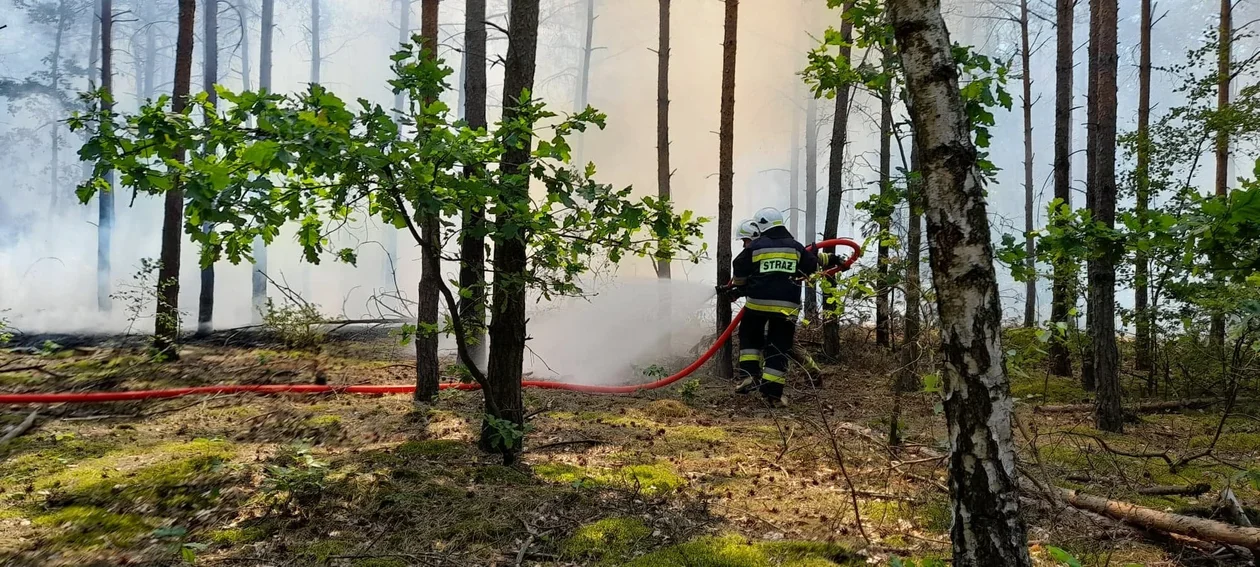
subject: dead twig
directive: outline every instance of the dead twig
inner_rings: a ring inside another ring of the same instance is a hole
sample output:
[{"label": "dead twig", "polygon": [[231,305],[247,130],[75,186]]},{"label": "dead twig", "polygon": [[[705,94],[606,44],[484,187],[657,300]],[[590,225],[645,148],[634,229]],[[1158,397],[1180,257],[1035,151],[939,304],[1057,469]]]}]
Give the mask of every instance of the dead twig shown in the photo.
[{"label": "dead twig", "polygon": [[25,433],[33,427],[38,416],[38,409],[31,411],[25,419],[2,437],[0,437],[0,446],[3,446],[12,440]]},{"label": "dead twig", "polygon": [[580,439],[578,440],[573,440],[557,442],[542,445],[528,450],[529,452],[540,451],[547,449],[565,446],[584,444],[593,445],[600,445],[608,443],[604,440],[592,439]]}]

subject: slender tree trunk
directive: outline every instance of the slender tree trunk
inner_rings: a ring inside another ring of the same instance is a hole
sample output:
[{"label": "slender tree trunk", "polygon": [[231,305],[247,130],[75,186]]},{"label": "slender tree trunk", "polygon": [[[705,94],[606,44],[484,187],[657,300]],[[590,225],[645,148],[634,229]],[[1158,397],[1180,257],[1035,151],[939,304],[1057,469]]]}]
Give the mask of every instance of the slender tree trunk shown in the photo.
[{"label": "slender tree trunk", "polygon": [[[460,311],[474,344],[468,346],[475,360],[482,364],[487,351],[485,326],[487,293],[485,271],[486,248],[483,234],[485,230],[485,216],[482,207],[477,207],[464,212],[462,221],[460,287],[472,294],[460,297]],[[465,65],[463,89],[465,119],[471,128],[485,128],[487,124],[487,115],[486,8],[486,0],[468,0],[466,4],[464,49]],[[466,167],[466,173],[473,174],[479,166],[475,164]]]},{"label": "slender tree trunk", "polygon": [[322,45],[321,30],[321,0],[311,0],[310,9],[311,13],[310,30],[311,51],[310,74],[310,83],[318,85],[321,81],[322,53],[321,52]]},{"label": "slender tree trunk", "polygon": [[252,57],[249,38],[250,30],[249,22],[250,12],[247,8],[243,7],[238,10],[240,31],[242,89],[248,91],[252,89]]},{"label": "slender tree trunk", "polygon": [[[103,312],[110,312],[112,302],[110,296],[112,233],[114,221],[114,175],[112,171],[107,171],[104,178],[110,189],[98,193],[97,293],[98,309]],[[112,39],[113,17],[112,0],[100,0],[101,76],[100,88],[112,97]],[[103,102],[103,107],[107,110],[113,107],[112,102]]]},{"label": "slender tree trunk", "polygon": [[[390,224],[383,224],[381,228],[382,242],[385,257],[381,267],[382,287],[386,290],[396,290],[396,285],[399,260],[398,255],[398,230]],[[411,26],[410,19],[412,4],[412,0],[398,0],[399,8],[399,20],[398,24],[400,45],[407,44],[411,41]],[[397,116],[400,120],[406,110],[406,92],[400,91],[395,94],[394,107]]]},{"label": "slender tree trunk", "polygon": [[941,326],[945,392],[944,404],[950,441],[949,480],[954,519],[951,534],[954,567],[1030,567],[1025,524],[1019,514],[1020,503],[1011,420],[1012,405],[1001,345],[1001,311],[983,186],[958,85],[959,75],[938,1],[888,0],[889,13],[906,76],[910,112],[920,152],[932,274]]},{"label": "slender tree trunk", "polygon": [[[589,105],[589,89],[591,61],[593,50],[593,33],[596,16],[595,11],[595,0],[586,0],[585,11],[585,38],[582,50],[579,72],[575,92],[575,111],[581,112]],[[577,131],[574,152],[574,162],[584,166],[585,162],[584,153],[584,133]]]},{"label": "slender tree trunk", "polygon": [[[805,240],[810,241],[816,240],[819,234],[816,226],[818,187],[817,183],[818,161],[818,130],[817,99],[811,95],[807,100],[805,126],[805,180],[805,218],[804,222]],[[806,316],[812,319],[818,315],[817,287],[810,285],[805,288],[804,307]]]},{"label": "slender tree trunk", "polygon": [[[890,347],[892,338],[892,323],[890,299],[891,288],[889,282],[889,249],[886,243],[886,239],[881,236],[877,249],[877,270],[879,281],[876,297],[876,342],[878,346]],[[879,188],[881,199],[886,199],[891,191],[891,152],[892,130],[892,91],[894,87],[890,84],[889,89],[880,93],[881,106],[880,137]],[[881,235],[891,230],[891,217],[881,216],[878,221]],[[885,61],[891,61],[890,55],[884,53]]]},{"label": "slender tree trunk", "polygon": [[[1076,0],[1056,0],[1056,91],[1054,161],[1054,194],[1061,207],[1071,208],[1071,173],[1074,43],[1074,15]],[[1075,272],[1070,259],[1063,258],[1054,263],[1051,320],[1056,323],[1066,323],[1073,329],[1075,320],[1070,314],[1075,302]],[[1057,333],[1052,338],[1049,348],[1050,373],[1056,376],[1072,376],[1071,355],[1063,336]]]},{"label": "slender tree trunk", "polygon": [[[1086,122],[1086,203],[1084,208],[1092,212],[1096,207],[1096,173],[1098,158],[1097,130],[1098,122],[1098,101],[1096,73],[1098,72],[1098,42],[1099,1],[1090,0],[1089,4],[1090,12],[1088,56],[1088,68]],[[1094,342],[1089,337],[1085,342],[1082,355],[1082,387],[1087,391],[1094,391],[1096,387]],[[1092,338],[1093,321],[1096,317],[1095,311],[1097,299],[1091,281],[1090,285],[1086,285],[1086,298],[1087,302],[1086,319],[1087,330]]]},{"label": "slender tree trunk", "polygon": [[[493,317],[489,326],[490,354],[485,395],[487,414],[520,425],[524,422],[521,383],[526,332],[525,302],[526,292],[521,276],[528,268],[526,244],[523,234],[497,241],[494,250]],[[523,91],[532,91],[534,84],[539,16],[539,0],[513,0],[510,7],[508,52],[505,64],[504,85],[504,121],[512,121],[519,114],[518,103]],[[532,139],[527,138],[505,151],[500,166],[502,172],[519,172],[529,165]],[[505,199],[512,203],[529,200],[528,175],[521,175],[503,189]],[[488,421],[482,424],[480,443],[484,450],[492,450],[493,429]],[[514,213],[496,215],[495,223],[501,228],[514,221]],[[513,449],[498,448],[509,465],[514,459],[519,446]]]},{"label": "slender tree trunk", "polygon": [[156,43],[156,21],[150,6],[147,12],[149,17],[145,19],[145,43],[143,65],[143,73],[141,99],[145,101],[153,100],[155,94],[157,50]]},{"label": "slender tree trunk", "polygon": [[[177,345],[180,327],[178,304],[180,261],[183,220],[183,179],[175,178],[173,189],[166,191],[158,283],[158,299],[155,320],[154,347],[171,359],[178,357]],[[178,28],[173,89],[172,112],[180,113],[185,111],[190,94],[196,0],[178,0]],[[185,148],[180,148],[175,159],[183,161]]]},{"label": "slender tree trunk", "polygon": [[[1095,149],[1097,153],[1093,184],[1094,200],[1092,211],[1094,221],[1112,229],[1115,222],[1116,192],[1117,67],[1118,63],[1117,40],[1117,0],[1095,0],[1098,5],[1098,24],[1095,29],[1096,53],[1096,66],[1089,75],[1095,83],[1096,107]],[[1089,261],[1089,284],[1095,304],[1090,324],[1092,343],[1094,347],[1093,369],[1097,385],[1096,424],[1101,431],[1120,432],[1123,426],[1115,328],[1115,267],[1117,252],[1109,249],[1095,251]]]},{"label": "slender tree trunk", "polygon": [[[88,64],[86,72],[89,86],[89,90],[93,88],[93,79],[97,76],[97,72],[100,54],[101,36],[101,17],[100,0],[93,0],[92,11]],[[86,167],[86,172],[90,174],[93,168],[90,165]]]},{"label": "slender tree trunk", "polygon": [[[60,93],[60,65],[64,34],[67,24],[68,7],[66,6],[67,0],[60,0],[57,9],[57,29],[54,40],[54,44],[50,62],[50,78],[49,83],[53,93]],[[54,121],[50,128],[50,199],[53,210],[58,209],[62,197],[60,179],[60,129],[59,122]],[[58,98],[57,107],[59,115],[64,110],[61,105]]]},{"label": "slender tree trunk", "polygon": [[[1151,0],[1141,0],[1139,58],[1139,86],[1137,120],[1137,159],[1135,175],[1136,187],[1136,201],[1135,208],[1141,230],[1146,230],[1150,195],[1150,135],[1151,45],[1152,11]],[[1135,322],[1136,326],[1135,347],[1135,368],[1140,371],[1149,371],[1152,367],[1152,342],[1151,315],[1149,311],[1149,256],[1139,248],[1135,255]]]},{"label": "slender tree trunk", "polygon": [[[717,281],[719,285],[727,285],[731,279],[733,204],[735,83],[738,18],[738,0],[725,0],[724,35],[722,58],[719,146],[719,168]],[[727,340],[718,356],[718,375],[725,379],[734,379],[732,342]],[[717,302],[717,332],[721,333],[732,321],[731,303],[720,296]]]},{"label": "slender tree trunk", "polygon": [[1037,284],[1034,240],[1031,235],[1035,229],[1034,217],[1032,111],[1031,49],[1029,33],[1029,21],[1028,0],[1020,0],[1020,13],[1023,102],[1024,134],[1024,151],[1025,223],[1027,267],[1031,276],[1026,283],[1024,327],[1036,327],[1037,291]]},{"label": "slender tree trunk", "polygon": [[[911,178],[907,183],[907,198],[908,210],[906,250],[904,337],[901,352],[901,367],[894,383],[894,410],[890,425],[890,444],[897,445],[901,442],[900,425],[901,401],[904,394],[916,391],[919,381],[918,362],[922,354],[920,344],[921,322],[920,312],[922,300],[920,271],[922,240],[922,215],[921,181]],[[916,174],[920,173],[918,142],[917,135],[912,143],[910,170]]]},{"label": "slender tree trunk", "polygon": [[[671,174],[669,144],[669,67],[670,45],[670,0],[659,0],[658,66],[657,89],[657,118],[658,196],[663,200],[671,199],[670,180]],[[660,279],[671,279],[671,264],[669,260],[658,260],[657,265],[657,274]]]},{"label": "slender tree trunk", "polygon": [[[1218,113],[1224,113],[1230,104],[1232,45],[1232,3],[1237,0],[1220,0],[1220,15],[1218,57],[1218,100],[1217,109]],[[1228,195],[1230,182],[1229,173],[1230,139],[1228,129],[1222,126],[1216,133],[1215,144],[1215,196],[1223,198]],[[1223,345],[1226,328],[1225,314],[1216,313],[1211,316],[1210,340],[1213,345]]]},{"label": "slender tree trunk", "polygon": [[[840,213],[842,205],[844,170],[843,160],[847,136],[851,88],[845,87],[839,89],[836,98],[835,114],[833,122],[829,160],[829,173],[827,203],[823,239],[837,238]],[[823,351],[828,354],[835,354],[839,350],[840,335],[839,322],[833,317],[824,317],[823,334]],[[840,33],[845,42],[840,49],[840,57],[847,60],[851,57],[852,23],[846,18],[842,23]],[[854,3],[851,1],[844,4],[843,11],[851,10]]]},{"label": "slender tree trunk", "polygon": [[[270,92],[272,88],[272,66],[274,19],[274,0],[261,0],[260,45],[260,69],[259,86],[260,90]],[[253,242],[254,260],[254,269],[252,273],[252,287],[251,291],[252,319],[256,324],[261,322],[262,315],[266,308],[268,281],[268,250],[265,242],[260,238]]]},{"label": "slender tree trunk", "polygon": [[[214,87],[218,80],[218,0],[204,0],[203,27],[203,86],[210,104],[217,105],[217,92]],[[203,335],[213,330],[215,272],[213,264],[202,268],[200,276],[199,310],[197,332]],[[208,223],[204,223],[201,228],[203,232],[209,233],[214,227]]]},{"label": "slender tree trunk", "polygon": [[[440,219],[435,216],[429,216],[421,220],[421,230],[428,245],[421,248],[423,271],[418,285],[417,304],[417,329],[437,328],[439,321],[438,306],[441,286],[440,261],[441,240],[439,232]],[[419,333],[416,342],[417,364],[416,368],[417,386],[413,399],[422,402],[431,402],[437,399],[439,382],[438,337],[437,332]],[[439,0],[422,0],[421,33],[428,58],[437,59],[438,35]],[[433,100],[426,100],[424,104],[432,104]]]},{"label": "slender tree trunk", "polygon": [[793,100],[789,168],[789,230],[799,238],[810,238],[800,232],[800,219],[802,215],[800,199],[800,168],[801,146],[800,142],[802,114],[796,105],[802,98],[802,85],[798,82]]}]

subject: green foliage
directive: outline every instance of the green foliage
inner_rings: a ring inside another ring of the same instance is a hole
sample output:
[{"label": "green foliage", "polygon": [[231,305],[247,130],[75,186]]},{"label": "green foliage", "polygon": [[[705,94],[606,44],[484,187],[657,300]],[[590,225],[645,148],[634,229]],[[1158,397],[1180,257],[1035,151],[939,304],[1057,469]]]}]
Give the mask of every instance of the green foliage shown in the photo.
[{"label": "green foliage", "polygon": [[0,317],[0,346],[5,345],[11,341],[13,337],[12,329],[7,318]]},{"label": "green foliage", "polygon": [[314,349],[325,342],[327,335],[323,328],[327,321],[316,305],[306,302],[297,302],[287,301],[282,305],[277,306],[272,298],[267,298],[262,314],[262,324],[264,329],[287,347],[298,349]]},{"label": "green foliage", "polygon": [[624,565],[628,567],[831,567],[842,565],[860,565],[865,563],[844,548],[832,544],[805,542],[753,542],[737,535],[727,535],[718,537],[705,537],[665,548],[635,559]]},{"label": "green foliage", "polygon": [[1066,551],[1061,548],[1053,546],[1047,546],[1047,552],[1054,561],[1069,567],[1082,567],[1082,563],[1076,558]]},{"label": "green foliage", "polygon": [[890,559],[890,567],[944,567],[948,564],[941,559],[927,558],[919,560],[909,559],[903,559],[895,556]]},{"label": "green foliage", "polygon": [[277,458],[278,464],[268,465],[265,469],[264,479],[260,487],[261,491],[277,504],[284,505],[292,504],[302,513],[311,511],[319,502],[327,487],[328,465],[317,459],[311,454],[309,445],[299,444],[285,449]]},{"label": "green foliage", "polygon": [[680,389],[680,395],[684,402],[690,404],[694,402],[700,387],[700,383],[699,379],[694,378],[684,382],[683,386]]},{"label": "green foliage", "polygon": [[494,449],[505,452],[518,450],[522,445],[525,435],[533,427],[528,424],[522,426],[508,419],[504,419],[485,413],[484,418],[486,426],[490,428],[490,443]]}]

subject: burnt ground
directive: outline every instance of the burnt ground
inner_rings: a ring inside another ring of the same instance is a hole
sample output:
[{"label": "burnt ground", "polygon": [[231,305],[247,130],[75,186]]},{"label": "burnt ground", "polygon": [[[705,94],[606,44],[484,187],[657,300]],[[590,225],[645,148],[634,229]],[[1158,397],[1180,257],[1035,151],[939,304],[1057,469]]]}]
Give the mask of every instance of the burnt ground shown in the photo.
[{"label": "burnt ground", "polygon": [[[521,464],[509,468],[474,447],[481,412],[479,393],[448,391],[432,406],[416,405],[406,396],[216,396],[156,401],[42,408],[35,428],[0,448],[0,565],[445,565],[820,566],[886,564],[894,557],[921,559],[948,557],[949,511],[942,460],[946,432],[931,392],[906,396],[901,423],[907,441],[896,449],[885,443],[892,403],[889,387],[894,357],[853,334],[836,362],[815,355],[824,368],[822,390],[810,389],[801,375],[793,376],[792,407],[770,411],[755,399],[734,395],[726,382],[704,377],[628,397],[527,390],[531,428]],[[1049,482],[1164,510],[1208,514],[1222,489],[1232,488],[1247,507],[1260,508],[1260,495],[1243,474],[1260,452],[1260,423],[1255,406],[1237,406],[1217,437],[1221,408],[1136,416],[1123,437],[1093,431],[1088,413],[1034,413],[1033,405],[1087,400],[1075,382],[1020,368],[1012,373],[1021,426],[1016,435],[1025,469]],[[311,382],[317,365],[332,384],[407,383],[412,375],[405,351],[384,332],[335,335],[317,352],[287,350],[251,334],[192,341],[177,362],[155,362],[138,343],[77,337],[27,337],[15,352],[0,353],[0,388],[3,392],[132,389],[227,383]],[[1044,506],[1026,506],[1035,558],[1051,566],[1050,546],[1064,549],[1086,565],[1237,565],[1242,556],[1133,531],[1100,519]],[[1140,495],[1145,487],[1209,484],[1201,496]],[[1192,455],[1211,445],[1212,453],[1173,470],[1164,459],[1115,453]],[[20,423],[31,408],[0,407],[0,428]],[[1135,396],[1145,386],[1130,376]]]}]

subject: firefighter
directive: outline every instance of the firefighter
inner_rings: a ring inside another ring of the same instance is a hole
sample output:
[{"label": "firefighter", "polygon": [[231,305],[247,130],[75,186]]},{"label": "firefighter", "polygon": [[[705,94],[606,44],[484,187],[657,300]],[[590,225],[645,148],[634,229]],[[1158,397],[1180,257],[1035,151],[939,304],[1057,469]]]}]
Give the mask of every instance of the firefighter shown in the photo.
[{"label": "firefighter", "polygon": [[[801,292],[800,278],[811,276],[817,269],[839,264],[838,260],[827,253],[815,254],[796,241],[784,225],[782,214],[777,209],[766,208],[759,211],[753,220],[740,222],[736,236],[744,242],[744,248],[733,262],[733,278],[730,285],[719,289],[732,300],[740,296],[746,296],[745,313],[739,329],[740,345],[739,370],[744,379],[738,389],[739,394],[757,390],[773,405],[787,405],[783,390],[790,356],[795,353],[793,342],[796,319],[799,315]],[[810,359],[807,364],[811,370],[818,369]]]}]

